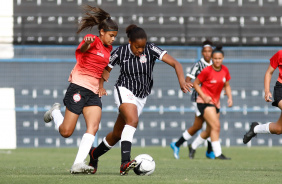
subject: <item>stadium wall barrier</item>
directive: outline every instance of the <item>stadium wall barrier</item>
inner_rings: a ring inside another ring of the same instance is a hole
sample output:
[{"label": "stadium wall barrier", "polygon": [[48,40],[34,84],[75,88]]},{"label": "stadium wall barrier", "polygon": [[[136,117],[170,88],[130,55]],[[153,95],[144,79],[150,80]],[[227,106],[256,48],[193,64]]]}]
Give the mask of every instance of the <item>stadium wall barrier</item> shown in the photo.
[{"label": "stadium wall barrier", "polygon": [[[0,58],[0,88],[9,88],[14,90],[14,106],[9,116],[1,106],[1,110],[12,123],[14,111],[16,117],[14,131],[17,147],[71,147],[78,146],[82,136],[86,129],[83,116],[80,116],[74,133],[70,138],[64,139],[55,131],[53,123],[45,124],[43,120],[43,114],[55,102],[62,102],[68,84],[67,80],[70,73],[75,64],[75,52],[76,46],[14,46],[8,51],[13,52],[13,57]],[[278,51],[280,47],[224,47],[225,57],[224,64],[229,68],[232,78],[230,82],[233,96],[234,105],[231,109],[226,106],[227,97],[222,92],[221,99],[221,142],[223,146],[243,146],[242,137],[249,128],[250,122],[255,121],[262,123],[270,121],[277,121],[280,111],[264,101],[263,77],[269,64],[269,58]],[[133,142],[134,146],[149,146],[153,145],[166,146],[180,137],[184,130],[192,125],[194,118],[194,109],[190,100],[190,94],[182,94],[174,70],[163,62],[157,61],[154,71],[154,84],[152,92],[148,99],[143,112],[140,117],[140,121]],[[109,95],[102,98],[103,106],[102,118],[95,145],[113,128],[117,115],[117,110],[113,96],[113,87],[119,73],[118,65],[112,70],[109,82],[104,85]],[[166,50],[182,64],[185,73],[191,69],[192,64],[201,57],[201,47],[161,46]],[[282,144],[282,138],[274,135],[260,135],[247,146],[273,146]],[[271,87],[275,82],[279,72],[275,71],[272,81]],[[1,95],[3,99],[13,103],[6,95]],[[15,147],[13,139],[11,139],[10,147]]]}]

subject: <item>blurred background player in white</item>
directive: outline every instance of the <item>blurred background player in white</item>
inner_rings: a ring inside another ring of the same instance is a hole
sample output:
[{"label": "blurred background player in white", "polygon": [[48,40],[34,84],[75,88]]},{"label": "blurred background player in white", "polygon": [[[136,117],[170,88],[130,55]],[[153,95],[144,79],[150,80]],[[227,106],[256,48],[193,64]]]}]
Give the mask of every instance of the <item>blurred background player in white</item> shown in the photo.
[{"label": "blurred background player in white", "polygon": [[[195,117],[193,125],[189,128],[183,132],[182,136],[177,140],[179,141],[173,142],[169,145],[173,150],[173,154],[176,159],[177,159],[181,158],[179,156],[180,146],[186,141],[190,140],[194,134],[201,129],[204,122],[204,118],[201,115],[200,111],[198,110],[196,101],[198,94],[195,89],[193,92],[191,96],[191,101],[195,109]],[[205,40],[202,44],[202,57],[198,62],[194,63],[189,73],[187,73],[186,82],[191,83],[191,80],[196,78],[202,70],[208,66],[212,65],[211,55],[212,53],[213,48],[212,47],[213,43],[209,40]],[[206,153],[206,157],[212,159],[216,158],[215,157],[212,148],[210,140],[208,140],[208,147]]]},{"label": "blurred background player in white", "polygon": [[[272,105],[273,106],[278,107],[281,111],[282,109],[282,57],[282,50],[279,50],[278,52],[273,55],[270,59],[270,63],[267,70],[265,74],[264,83],[265,101],[267,102],[272,102]],[[276,135],[282,134],[282,111],[279,118],[276,122],[269,122],[265,124],[259,124],[258,122],[254,122],[252,123],[249,131],[244,135],[243,140],[244,144],[246,144],[255,136],[259,133],[260,134],[278,134]],[[272,95],[270,91],[270,84],[272,76],[277,67],[278,67],[279,71],[279,75],[275,85],[273,95],[274,99],[274,103],[272,101]]]},{"label": "blurred background player in white", "polygon": [[147,36],[145,30],[135,25],[129,25],[126,29],[127,36],[129,39],[129,44],[122,45],[112,52],[109,65],[107,66],[103,75],[104,79],[107,81],[109,77],[109,73],[115,65],[120,65],[120,74],[114,88],[114,92],[115,102],[120,110],[112,132],[109,133],[98,146],[97,148],[91,148],[90,155],[90,161],[89,165],[93,166],[97,169],[98,158],[105,153],[121,139],[121,158],[120,175],[125,175],[137,165],[136,161],[131,159],[131,150],[133,137],[137,127],[140,115],[146,102],[147,97],[151,92],[153,84],[153,77],[152,73],[155,62],[158,59],[166,63],[175,69],[181,90],[185,93],[190,91],[191,85],[185,82],[185,80],[182,65],[165,51],[152,43],[147,42]]},{"label": "blurred background player in white", "polygon": [[98,25],[99,36],[87,34],[79,45],[76,50],[76,58],[77,62],[69,77],[70,84],[68,88],[63,101],[66,108],[64,118],[61,112],[59,103],[55,103],[51,109],[44,114],[44,121],[47,123],[54,119],[55,127],[63,137],[67,138],[71,136],[74,130],[80,114],[83,113],[87,129],[81,140],[75,160],[70,171],[72,173],[89,173],[94,172],[94,167],[85,164],[85,160],[94,141],[96,132],[97,132],[101,118],[102,109],[101,96],[106,95],[106,91],[100,83],[105,81],[101,78],[104,68],[108,65],[113,42],[118,32],[118,25],[111,19],[110,14],[97,7],[85,6],[85,16],[82,18],[80,27],[77,32],[78,34],[83,30],[91,28],[94,26]]},{"label": "blurred background player in white", "polygon": [[213,64],[207,67],[198,75],[193,84],[194,88],[199,94],[196,101],[198,108],[207,124],[206,130],[202,131],[189,147],[189,157],[194,158],[195,151],[199,145],[200,145],[209,137],[211,138],[211,142],[215,157],[215,159],[220,159],[224,160],[231,159],[223,156],[219,139],[220,131],[220,95],[223,88],[225,88],[225,91],[228,98],[227,101],[228,107],[231,107],[233,104],[231,89],[229,82],[231,78],[228,68],[222,64],[224,57],[224,53],[221,46],[213,50],[212,54],[212,58]]}]

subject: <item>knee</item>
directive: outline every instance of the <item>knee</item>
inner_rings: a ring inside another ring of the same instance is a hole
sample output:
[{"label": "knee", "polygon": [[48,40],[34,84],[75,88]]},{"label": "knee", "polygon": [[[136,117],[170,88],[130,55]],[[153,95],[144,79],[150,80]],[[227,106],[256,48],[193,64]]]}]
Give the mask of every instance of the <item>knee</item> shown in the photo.
[{"label": "knee", "polygon": [[71,136],[73,132],[74,131],[68,130],[62,130],[60,129],[59,131],[62,137],[67,138]]},{"label": "knee", "polygon": [[215,125],[211,128],[215,131],[218,132],[220,132],[220,123],[218,123],[214,124]]}]

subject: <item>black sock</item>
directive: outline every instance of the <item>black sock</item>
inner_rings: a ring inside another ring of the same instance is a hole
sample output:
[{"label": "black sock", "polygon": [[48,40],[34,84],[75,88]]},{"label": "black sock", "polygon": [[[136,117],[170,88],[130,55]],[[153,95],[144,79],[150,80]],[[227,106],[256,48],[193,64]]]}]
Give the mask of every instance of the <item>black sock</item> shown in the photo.
[{"label": "black sock", "polygon": [[121,163],[125,163],[130,161],[131,153],[131,147],[132,143],[128,141],[122,141],[121,144],[121,154],[122,156]]},{"label": "black sock", "polygon": [[207,141],[208,145],[207,152],[209,153],[213,151],[212,146],[210,141]]},{"label": "black sock", "polygon": [[186,140],[182,137],[184,136],[181,136],[178,141],[177,141],[175,145],[178,147],[180,147]]},{"label": "black sock", "polygon": [[110,150],[105,144],[103,141],[102,141],[98,146],[93,152],[93,156],[95,159],[106,153],[106,152]]}]

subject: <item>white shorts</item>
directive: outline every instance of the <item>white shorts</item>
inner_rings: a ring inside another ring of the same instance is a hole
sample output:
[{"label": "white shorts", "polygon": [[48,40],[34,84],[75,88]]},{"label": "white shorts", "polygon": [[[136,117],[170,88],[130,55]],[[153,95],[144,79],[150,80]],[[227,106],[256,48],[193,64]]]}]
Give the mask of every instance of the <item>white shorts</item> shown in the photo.
[{"label": "white shorts", "polygon": [[128,103],[135,104],[137,107],[138,113],[138,117],[139,117],[142,111],[147,99],[147,97],[143,98],[136,97],[131,91],[124,87],[118,87],[118,91],[115,85],[114,91],[114,93],[115,103],[116,103],[118,108],[123,103]]},{"label": "white shorts", "polygon": [[197,117],[201,115],[201,112],[199,110],[197,106],[197,102],[192,102],[193,105],[195,109],[195,113]]}]

